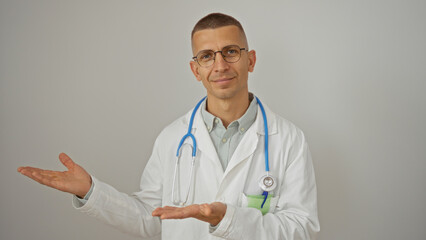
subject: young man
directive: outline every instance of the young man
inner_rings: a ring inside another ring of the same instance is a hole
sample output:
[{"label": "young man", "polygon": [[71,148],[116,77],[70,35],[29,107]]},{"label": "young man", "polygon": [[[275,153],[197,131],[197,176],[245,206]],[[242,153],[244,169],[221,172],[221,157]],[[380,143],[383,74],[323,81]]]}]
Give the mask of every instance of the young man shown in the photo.
[{"label": "young man", "polygon": [[[317,213],[316,186],[311,156],[303,132],[291,123],[273,113],[248,91],[248,74],[254,70],[256,55],[255,50],[249,50],[245,33],[240,23],[232,17],[222,14],[210,14],[199,21],[192,31],[192,47],[194,58],[189,64],[197,80],[202,82],[207,91],[207,99],[201,101],[194,109],[165,128],[156,139],[152,155],[143,172],[139,191],[130,196],[120,192],[91,176],[80,166],[76,164],[64,153],[60,154],[59,159],[69,170],[65,172],[48,171],[29,167],[18,168],[19,172],[45,185],[74,194],[74,205],[77,209],[129,233],[152,239],[315,239],[319,229]],[[177,154],[182,156],[176,165]]]}]

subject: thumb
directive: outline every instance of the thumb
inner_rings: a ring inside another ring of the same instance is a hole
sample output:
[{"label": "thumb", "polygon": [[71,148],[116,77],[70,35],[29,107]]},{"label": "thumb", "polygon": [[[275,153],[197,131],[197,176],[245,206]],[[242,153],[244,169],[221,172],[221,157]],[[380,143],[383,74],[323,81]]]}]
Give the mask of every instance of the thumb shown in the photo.
[{"label": "thumb", "polygon": [[69,156],[64,153],[60,153],[59,158],[61,162],[68,170],[72,170],[75,166],[76,165]]}]

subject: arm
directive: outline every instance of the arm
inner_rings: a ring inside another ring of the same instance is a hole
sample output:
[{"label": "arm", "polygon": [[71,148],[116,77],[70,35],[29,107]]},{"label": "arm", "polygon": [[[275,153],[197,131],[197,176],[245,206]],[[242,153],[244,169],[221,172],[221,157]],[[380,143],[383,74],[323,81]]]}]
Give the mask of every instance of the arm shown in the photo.
[{"label": "arm", "polygon": [[162,188],[161,181],[156,181],[161,174],[159,158],[157,153],[156,146],[154,146],[154,151],[145,169],[141,182],[141,187],[142,191],[135,193],[131,196],[121,192],[89,175],[82,167],[75,163],[66,154],[61,153],[59,157],[61,161],[69,170],[64,172],[46,170],[30,167],[19,167],[18,172],[44,185],[66,192],[73,194],[81,198],[84,197],[89,190],[93,181],[94,189],[87,201],[84,205],[74,197],[73,202],[74,207],[81,211],[121,230],[138,236],[159,238],[161,235],[161,224],[159,219],[151,217],[151,213],[154,208],[161,205],[161,198]]},{"label": "arm", "polygon": [[228,210],[218,229],[212,235],[224,237],[231,239],[284,239],[288,240],[303,239],[316,239],[318,233],[320,229],[317,213],[317,196],[314,172],[312,161],[308,146],[305,140],[301,138],[301,142],[297,143],[293,147],[291,155],[292,160],[288,165],[285,172],[278,203],[274,213],[268,213],[262,216],[259,210],[248,208],[244,208],[228,205]]},{"label": "arm", "polygon": [[140,236],[145,238],[156,237],[161,237],[161,224],[159,220],[152,217],[151,213],[154,208],[151,201],[147,201],[137,195],[140,193],[135,193],[131,195],[120,192],[113,187],[92,177],[94,184],[93,192],[90,197],[84,205],[75,197],[73,199],[73,206],[78,210],[82,212],[122,231],[136,236]]},{"label": "arm", "polygon": [[118,191],[110,185],[104,183],[93,177],[94,185],[93,191],[87,202],[83,206],[75,197],[72,204],[79,210],[95,218],[124,232],[143,237],[157,239],[161,238],[161,223],[159,219],[151,216],[151,213],[156,207],[161,206],[162,192],[162,169],[160,159],[158,153],[159,152],[156,141],[153,152],[146,166],[142,175],[140,186],[141,191],[129,195]]}]

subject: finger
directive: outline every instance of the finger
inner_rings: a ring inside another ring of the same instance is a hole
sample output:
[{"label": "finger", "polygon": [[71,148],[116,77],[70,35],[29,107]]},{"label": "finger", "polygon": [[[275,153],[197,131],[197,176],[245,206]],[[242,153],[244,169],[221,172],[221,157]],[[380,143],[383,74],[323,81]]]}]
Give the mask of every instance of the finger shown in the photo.
[{"label": "finger", "polygon": [[54,171],[41,169],[32,167],[22,167],[18,170],[20,170],[20,173],[24,175],[33,179],[34,179],[34,175],[35,173],[37,177],[38,176],[55,179],[63,175],[63,172]]},{"label": "finger", "polygon": [[31,167],[25,166],[27,167],[22,167],[18,168],[18,170],[21,174],[26,175],[27,173],[31,173],[35,171],[41,171],[42,169]]},{"label": "finger", "polygon": [[162,209],[161,207],[156,209],[152,212],[152,216],[156,216],[161,218],[162,219],[170,219],[168,218],[172,215],[170,213],[174,212],[179,211],[179,209],[175,209],[163,207]]},{"label": "finger", "polygon": [[30,169],[24,168],[22,168],[18,171],[23,175],[31,178],[32,172],[33,171],[28,170]]},{"label": "finger", "polygon": [[36,168],[35,168],[27,166],[23,167],[25,166],[20,166],[22,167],[18,167],[17,170],[17,171],[21,173],[21,172],[25,170],[28,171],[32,169],[38,169]]},{"label": "finger", "polygon": [[58,176],[64,173],[58,171],[46,170],[37,168],[29,167],[21,167],[17,170],[22,174],[25,175],[29,174],[33,174],[35,172],[39,173],[40,175],[47,176]]},{"label": "finger", "polygon": [[163,211],[164,210],[160,207],[156,208],[152,213],[152,216],[160,216]]},{"label": "finger", "polygon": [[21,171],[26,169],[27,168],[29,167],[27,166],[23,167],[25,166],[20,166],[22,167],[18,167],[17,170],[18,172],[22,172]]},{"label": "finger", "polygon": [[33,172],[32,174],[32,178],[38,182],[44,185],[51,186],[52,186],[52,181],[57,178],[53,176],[49,176],[39,173],[41,172]]},{"label": "finger", "polygon": [[178,209],[178,207],[166,206],[164,206],[163,209],[166,210],[173,210]]},{"label": "finger", "polygon": [[185,207],[172,209],[166,211],[162,214],[161,215],[161,219],[181,219],[194,217],[195,218],[199,216],[199,205],[196,204]]},{"label": "finger", "polygon": [[64,153],[60,153],[59,158],[62,164],[66,167],[68,168],[66,169],[72,170],[74,168],[75,164],[72,160],[68,155]]},{"label": "finger", "polygon": [[49,181],[49,180],[53,180],[53,178],[48,176],[45,176],[41,174],[41,169],[30,168],[26,168],[22,170],[21,173],[22,174],[42,184],[47,185],[48,185]]},{"label": "finger", "polygon": [[177,209],[175,210],[165,211],[161,212],[161,214],[157,215],[161,218],[159,219],[181,219],[185,218],[184,214],[183,214],[182,210]]},{"label": "finger", "polygon": [[159,207],[155,209],[152,213],[153,216],[160,216],[164,213],[169,211],[173,211],[178,208],[175,207],[167,206],[164,207]]}]

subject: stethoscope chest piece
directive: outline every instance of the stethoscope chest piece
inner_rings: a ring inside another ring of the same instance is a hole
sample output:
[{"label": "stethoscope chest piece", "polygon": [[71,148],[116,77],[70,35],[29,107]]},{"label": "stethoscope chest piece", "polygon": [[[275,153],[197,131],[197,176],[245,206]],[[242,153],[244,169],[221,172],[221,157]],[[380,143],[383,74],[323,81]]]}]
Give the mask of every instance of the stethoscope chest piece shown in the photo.
[{"label": "stethoscope chest piece", "polygon": [[276,180],[274,177],[268,174],[263,176],[259,179],[259,185],[262,190],[265,191],[269,192],[274,190],[275,189],[277,185]]}]

